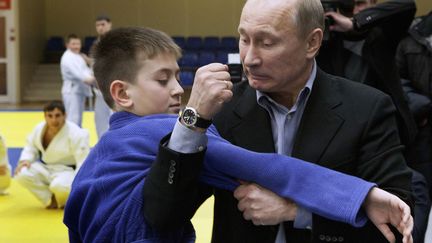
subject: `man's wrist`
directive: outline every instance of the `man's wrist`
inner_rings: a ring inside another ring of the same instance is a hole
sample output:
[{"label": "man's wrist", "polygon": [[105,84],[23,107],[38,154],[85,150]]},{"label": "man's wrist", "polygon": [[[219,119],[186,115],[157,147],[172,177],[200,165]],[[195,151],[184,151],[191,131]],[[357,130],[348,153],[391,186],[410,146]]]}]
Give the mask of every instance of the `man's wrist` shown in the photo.
[{"label": "man's wrist", "polygon": [[179,117],[179,121],[182,125],[183,126],[194,131],[202,133],[205,133],[207,129],[205,128],[201,128],[193,126],[189,126],[185,124],[181,116]]}]

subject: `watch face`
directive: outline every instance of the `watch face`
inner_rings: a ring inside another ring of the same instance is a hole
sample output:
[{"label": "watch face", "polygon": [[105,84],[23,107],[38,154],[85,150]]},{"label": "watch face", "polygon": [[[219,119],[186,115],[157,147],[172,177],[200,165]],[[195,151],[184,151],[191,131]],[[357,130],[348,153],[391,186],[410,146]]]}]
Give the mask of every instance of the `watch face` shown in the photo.
[{"label": "watch face", "polygon": [[182,114],[183,122],[188,126],[194,126],[197,120],[197,116],[195,111],[191,109],[185,109]]}]

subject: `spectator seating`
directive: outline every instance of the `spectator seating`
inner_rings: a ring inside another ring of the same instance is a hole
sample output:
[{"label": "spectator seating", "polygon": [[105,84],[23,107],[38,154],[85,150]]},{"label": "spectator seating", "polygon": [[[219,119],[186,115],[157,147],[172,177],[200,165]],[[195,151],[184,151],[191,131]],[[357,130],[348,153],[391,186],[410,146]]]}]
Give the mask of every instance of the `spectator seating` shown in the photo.
[{"label": "spectator seating", "polygon": [[226,36],[221,38],[221,49],[229,52],[236,53],[239,51],[238,48],[238,41],[236,37],[230,36]]},{"label": "spectator seating", "polygon": [[209,37],[205,37],[203,43],[203,49],[207,51],[217,51],[220,47],[220,41],[219,37],[213,36],[207,36]]},{"label": "spectator seating", "polygon": [[193,85],[194,77],[194,72],[192,71],[181,71],[180,73],[180,77],[181,85],[184,87],[189,87]]},{"label": "spectator seating", "polygon": [[182,85],[187,87],[193,85],[194,74],[197,68],[201,66],[206,65],[213,62],[217,62],[225,64],[228,62],[228,53],[238,53],[238,39],[233,36],[226,36],[222,37],[212,36],[207,36],[203,37],[195,36],[186,37],[182,36],[173,36],[172,38],[177,45],[182,48],[183,52],[182,58],[180,58],[178,62],[181,70],[180,74]]},{"label": "spectator seating", "polygon": [[51,36],[47,41],[46,47],[45,50],[45,62],[50,63],[58,63],[60,60],[62,55],[66,48],[65,45],[63,37],[59,36]]},{"label": "spectator seating", "polygon": [[180,58],[179,63],[180,67],[183,69],[195,70],[198,65],[198,54],[197,52],[187,51],[185,52],[184,52],[182,57]]},{"label": "spectator seating", "polygon": [[220,50],[216,52],[216,60],[214,61],[225,64],[228,62],[228,55],[230,52],[224,50]]},{"label": "spectator seating", "polygon": [[201,51],[198,58],[198,66],[202,66],[215,62],[216,58],[215,53],[211,51]]},{"label": "spectator seating", "polygon": [[86,36],[84,39],[84,41],[82,47],[82,52],[88,55],[92,46],[94,42],[97,38],[96,36]]},{"label": "spectator seating", "polygon": [[185,49],[186,45],[186,38],[182,36],[173,36],[172,38],[174,41],[182,50]]},{"label": "spectator seating", "polygon": [[186,50],[190,50],[197,51],[202,49],[203,45],[203,39],[201,37],[195,36],[191,36],[186,39],[186,43],[185,48]]}]

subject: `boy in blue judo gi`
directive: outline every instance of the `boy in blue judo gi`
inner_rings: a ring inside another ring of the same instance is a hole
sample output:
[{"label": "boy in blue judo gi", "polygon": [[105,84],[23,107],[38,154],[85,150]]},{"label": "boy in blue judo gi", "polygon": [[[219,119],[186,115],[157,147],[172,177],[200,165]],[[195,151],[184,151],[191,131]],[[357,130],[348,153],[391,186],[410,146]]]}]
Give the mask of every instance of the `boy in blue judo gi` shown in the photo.
[{"label": "boy in blue judo gi", "polygon": [[[252,152],[232,145],[220,137],[214,127],[209,127],[211,118],[232,95],[232,86],[226,64],[211,64],[199,69],[197,73],[213,70],[213,74],[194,84],[188,107],[194,108],[180,119],[175,114],[179,112],[183,91],[178,80],[180,70],[176,61],[181,56],[179,47],[163,32],[146,28],[121,28],[109,32],[96,47],[94,71],[100,89],[108,105],[116,111],[110,119],[110,128],[92,150],[75,178],[65,210],[64,221],[68,228],[70,242],[194,242],[195,234],[191,222],[181,222],[179,227],[160,230],[150,227],[143,214],[144,203],[158,203],[145,201],[143,197],[144,183],[153,183],[145,180],[152,164],[170,163],[170,170],[166,177],[168,187],[183,187],[188,183],[175,183],[179,177],[188,177],[191,168],[196,168],[197,163],[202,164],[200,180],[204,184],[233,191],[239,184],[238,180],[254,182],[294,202],[293,210],[284,215],[288,221],[295,219],[295,203],[317,214],[357,226],[363,226],[368,216],[390,240],[394,238],[386,223],[393,224],[404,236],[405,242],[410,242],[412,223],[409,206],[395,196],[375,187],[372,183],[293,158],[279,155]],[[192,140],[203,145],[188,151],[188,143]],[[271,166],[264,161],[273,160]],[[184,212],[190,216],[195,212]]]}]

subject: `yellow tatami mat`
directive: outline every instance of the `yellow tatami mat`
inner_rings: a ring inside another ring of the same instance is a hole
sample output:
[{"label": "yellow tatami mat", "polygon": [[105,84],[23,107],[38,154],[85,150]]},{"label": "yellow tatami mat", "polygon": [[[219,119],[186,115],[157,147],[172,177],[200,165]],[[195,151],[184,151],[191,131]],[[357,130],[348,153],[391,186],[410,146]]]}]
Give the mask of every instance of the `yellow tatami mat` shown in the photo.
[{"label": "yellow tatami mat", "polygon": [[[0,243],[64,243],[68,242],[67,229],[62,222],[63,214],[63,210],[47,210],[27,191],[12,181],[12,184],[8,191],[8,195],[0,196]],[[43,121],[43,112],[36,112],[0,112],[0,133],[5,139],[8,147],[23,147],[27,136],[37,123]],[[192,221],[197,232],[197,242],[202,243],[210,242],[212,228],[213,206],[213,198],[210,198],[198,211]],[[93,112],[85,112],[83,119],[83,127],[89,130],[90,134],[90,142],[91,146],[95,146],[97,139],[93,119]]]}]

